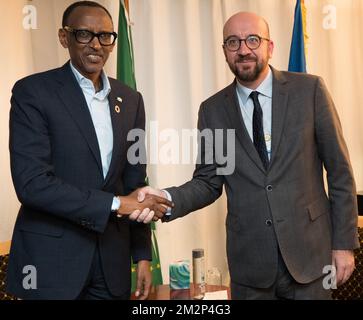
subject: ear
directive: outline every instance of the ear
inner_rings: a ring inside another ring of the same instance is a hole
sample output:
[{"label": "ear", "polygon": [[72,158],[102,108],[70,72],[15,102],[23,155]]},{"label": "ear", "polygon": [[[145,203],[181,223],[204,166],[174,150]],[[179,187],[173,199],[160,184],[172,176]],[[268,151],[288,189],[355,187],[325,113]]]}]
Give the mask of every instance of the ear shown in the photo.
[{"label": "ear", "polygon": [[64,48],[68,48],[68,42],[67,33],[64,29],[60,28],[62,29],[59,29],[58,33],[58,37],[60,42],[63,47]]},{"label": "ear", "polygon": [[268,47],[268,52],[270,60],[271,59],[273,54],[274,44],[274,42],[270,40]]}]

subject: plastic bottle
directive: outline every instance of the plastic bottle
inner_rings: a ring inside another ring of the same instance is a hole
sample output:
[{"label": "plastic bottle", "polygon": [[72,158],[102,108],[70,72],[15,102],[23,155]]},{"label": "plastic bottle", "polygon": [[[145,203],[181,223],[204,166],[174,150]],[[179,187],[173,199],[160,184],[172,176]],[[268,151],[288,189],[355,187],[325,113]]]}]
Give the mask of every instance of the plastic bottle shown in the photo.
[{"label": "plastic bottle", "polygon": [[193,299],[197,299],[199,300],[204,298],[205,292],[205,266],[204,253],[204,249],[195,249],[192,251],[193,263],[193,288],[194,290]]}]

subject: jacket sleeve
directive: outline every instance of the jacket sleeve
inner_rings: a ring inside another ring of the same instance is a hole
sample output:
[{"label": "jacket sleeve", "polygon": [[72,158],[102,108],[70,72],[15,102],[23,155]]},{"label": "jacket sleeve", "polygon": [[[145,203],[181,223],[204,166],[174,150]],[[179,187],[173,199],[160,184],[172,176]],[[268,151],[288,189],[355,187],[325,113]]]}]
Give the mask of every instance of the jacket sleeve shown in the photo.
[{"label": "jacket sleeve", "polygon": [[27,80],[21,80],[14,86],[11,99],[10,122],[10,136],[9,145],[12,177],[17,196],[22,205],[47,215],[53,215],[59,218],[68,220],[87,229],[102,233],[108,221],[113,198],[113,194],[94,189],[78,188],[64,181],[55,175],[55,171],[52,162],[52,153],[49,126],[46,113],[42,107],[40,98],[31,82]]},{"label": "jacket sleeve", "polygon": [[315,132],[317,143],[319,156],[323,163],[327,173],[328,188],[331,211],[332,231],[332,245],[333,249],[353,249],[359,247],[357,228],[357,208],[356,189],[352,169],[346,144],[344,140],[341,125],[334,104],[322,79],[318,78],[316,86],[315,99]]},{"label": "jacket sleeve", "polygon": [[[179,187],[172,187],[166,189],[170,194],[175,205],[170,216],[165,217],[164,221],[170,221],[207,206],[215,201],[222,193],[222,191],[224,180],[222,175],[217,175],[217,169],[218,167],[215,156],[215,137],[213,132],[213,141],[210,140],[211,135],[200,135],[198,142],[198,155],[196,167],[194,171],[192,179]],[[204,128],[208,130],[208,127],[205,115],[205,106],[202,104],[199,111],[198,120],[198,126],[199,134],[203,133]]]}]

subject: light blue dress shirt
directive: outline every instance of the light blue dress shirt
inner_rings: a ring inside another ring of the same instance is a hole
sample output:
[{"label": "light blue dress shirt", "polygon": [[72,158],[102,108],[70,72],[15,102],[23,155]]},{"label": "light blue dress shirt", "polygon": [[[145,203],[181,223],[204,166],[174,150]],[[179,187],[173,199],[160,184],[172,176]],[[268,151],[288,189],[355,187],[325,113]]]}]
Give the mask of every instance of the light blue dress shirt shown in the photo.
[{"label": "light blue dress shirt", "polygon": [[256,91],[260,93],[258,97],[263,113],[263,127],[265,136],[266,146],[268,154],[269,159],[271,159],[271,141],[272,137],[271,133],[272,121],[272,88],[273,78],[270,68],[268,74],[261,84],[254,90],[248,88],[243,86],[237,81],[236,91],[242,115],[243,120],[246,128],[251,139],[253,142],[253,113],[254,107],[253,103],[252,98],[248,98],[252,91]]},{"label": "light blue dress shirt", "polygon": [[[104,71],[102,71],[101,75],[103,87],[101,91],[96,92],[93,82],[89,79],[85,77],[70,63],[71,69],[76,78],[77,81],[81,88],[85,98],[92,120],[95,129],[100,151],[103,173],[104,178],[106,178],[112,158],[113,144],[113,130],[112,126],[108,96],[111,90],[110,82]],[[116,197],[114,197],[111,210],[116,210],[120,205],[120,200]]]}]

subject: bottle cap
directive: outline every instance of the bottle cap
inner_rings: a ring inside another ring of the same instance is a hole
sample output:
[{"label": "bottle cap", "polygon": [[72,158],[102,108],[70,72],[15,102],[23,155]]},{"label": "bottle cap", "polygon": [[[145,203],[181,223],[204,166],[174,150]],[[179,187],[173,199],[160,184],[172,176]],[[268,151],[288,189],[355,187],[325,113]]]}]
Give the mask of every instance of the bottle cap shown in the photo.
[{"label": "bottle cap", "polygon": [[192,254],[193,259],[195,258],[199,258],[204,257],[204,249],[193,249]]}]

